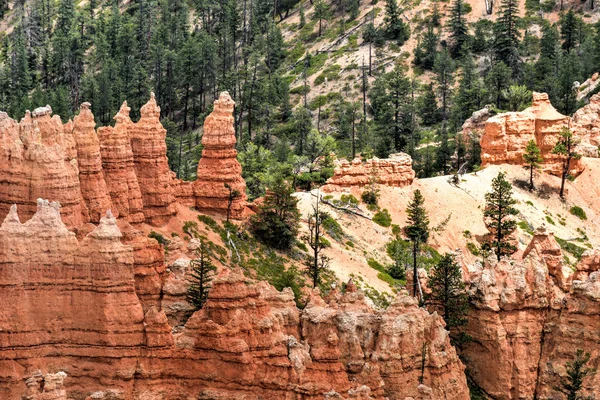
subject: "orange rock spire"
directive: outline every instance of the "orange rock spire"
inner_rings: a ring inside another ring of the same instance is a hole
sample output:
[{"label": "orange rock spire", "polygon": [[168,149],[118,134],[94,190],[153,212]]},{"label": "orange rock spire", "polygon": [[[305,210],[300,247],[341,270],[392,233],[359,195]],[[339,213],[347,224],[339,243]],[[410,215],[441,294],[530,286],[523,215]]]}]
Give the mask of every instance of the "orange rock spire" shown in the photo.
[{"label": "orange rock spire", "polygon": [[143,210],[147,223],[154,225],[162,225],[172,216],[176,213],[174,202],[173,190],[171,186],[172,179],[166,155],[166,131],[160,122],[160,108],[156,102],[154,92],[149,100],[140,110],[141,118],[138,122],[130,126],[129,133],[134,159],[135,170],[142,194],[144,208]]},{"label": "orange rock spire", "polygon": [[235,148],[236,140],[234,126],[233,110],[235,103],[227,92],[222,92],[218,100],[214,101],[214,110],[206,119],[204,125],[204,132],[202,140],[204,147],[197,171],[197,179],[194,185],[194,191],[196,199],[196,207],[201,211],[215,212],[225,214],[227,209],[230,190],[224,184],[229,185],[232,191],[237,191],[240,195],[232,202],[231,217],[235,219],[243,218],[247,198],[245,192],[246,184],[242,177],[242,168],[237,159],[237,152]]}]

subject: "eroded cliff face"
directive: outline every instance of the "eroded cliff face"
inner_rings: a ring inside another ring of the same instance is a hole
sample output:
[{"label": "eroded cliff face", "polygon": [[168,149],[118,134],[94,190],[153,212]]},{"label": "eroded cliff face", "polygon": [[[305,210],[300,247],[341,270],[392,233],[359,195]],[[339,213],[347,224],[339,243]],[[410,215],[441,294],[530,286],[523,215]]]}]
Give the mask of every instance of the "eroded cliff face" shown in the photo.
[{"label": "eroded cliff face", "polygon": [[321,190],[328,192],[341,190],[345,188],[358,187],[365,187],[371,182],[388,186],[397,187],[403,187],[412,184],[415,177],[415,173],[412,168],[412,159],[408,154],[402,153],[393,154],[387,159],[383,159],[373,158],[363,163],[360,158],[356,158],[350,162],[344,159],[336,160],[334,174],[326,183]]},{"label": "eroded cliff face", "polygon": [[[541,166],[542,171],[557,175],[562,174],[562,157],[551,152],[559,138],[559,134],[562,128],[570,126],[570,118],[557,112],[550,102],[547,93],[533,93],[533,99],[532,106],[521,112],[511,112],[496,115],[486,120],[484,131],[480,141],[482,166],[490,164],[505,164],[524,165],[523,157],[528,141],[533,139],[540,149],[544,161]],[[584,168],[580,160],[572,160],[570,166],[570,174],[578,175]]]},{"label": "eroded cliff face", "polygon": [[58,116],[51,117],[51,108],[47,106],[27,113],[19,124],[4,113],[0,113],[0,181],[0,218],[5,218],[12,204],[18,204],[21,217],[25,220],[31,218],[36,210],[36,200],[41,197],[60,201],[63,206],[61,212],[66,224],[76,226],[89,221],[89,214],[81,193],[78,164],[76,159],[75,140],[70,129],[65,129]]},{"label": "eroded cliff face", "polygon": [[[577,266],[578,276],[574,279],[573,270],[565,264],[560,248],[553,236],[542,228],[536,232],[521,261],[507,260],[482,266],[478,264],[469,267],[464,274],[469,286],[471,302],[473,306],[465,332],[474,340],[465,346],[464,354],[468,369],[475,383],[495,399],[515,399],[558,398],[559,394],[553,389],[565,375],[565,363],[573,359],[577,349],[582,349],[591,353],[590,366],[600,366],[600,321],[597,316],[600,309],[600,274],[597,270],[595,252],[588,253]],[[586,381],[584,394],[600,396],[600,377],[596,376]]]},{"label": "eroded cliff face", "polygon": [[64,125],[48,106],[27,113],[19,123],[0,112],[0,165],[7,166],[0,171],[0,218],[6,216],[11,205],[18,204],[20,217],[25,221],[35,214],[37,198],[43,198],[60,202],[63,219],[68,227],[78,227],[88,222],[98,223],[109,208],[118,219],[135,224],[143,222],[160,227],[176,214],[176,205],[195,206],[201,211],[226,214],[230,192],[225,183],[238,194],[233,201],[231,216],[235,219],[242,218],[246,211],[245,183],[236,156],[233,122],[233,100],[224,92],[215,105],[213,113],[206,119],[203,158],[199,165],[199,179],[195,182],[178,181],[169,169],[166,153],[166,131],[160,123],[160,110],[152,93],[150,101],[141,108],[141,119],[135,124],[129,117],[130,108],[124,103],[115,117],[115,127],[100,127],[96,133],[94,117],[91,112],[89,102],[81,105],[80,114]]},{"label": "eroded cliff face", "polygon": [[[149,285],[136,283],[136,241],[122,233],[119,223],[109,211],[80,242],[61,220],[59,204],[40,200],[36,214],[23,225],[14,206],[0,228],[0,257],[2,261],[3,311],[0,318],[0,397],[14,400],[23,396],[41,400],[70,398],[80,400],[88,398],[143,399],[296,399],[344,398],[351,399],[424,398],[469,399],[462,365],[450,343],[441,318],[418,307],[415,300],[403,293],[386,311],[374,311],[351,283],[345,294],[333,290],[325,300],[314,292],[304,312],[297,309],[290,289],[279,292],[266,283],[247,279],[241,271],[224,268],[216,279],[205,307],[192,315],[183,328],[173,333],[166,316],[146,293]],[[418,386],[423,362],[423,384],[429,387]]]}]

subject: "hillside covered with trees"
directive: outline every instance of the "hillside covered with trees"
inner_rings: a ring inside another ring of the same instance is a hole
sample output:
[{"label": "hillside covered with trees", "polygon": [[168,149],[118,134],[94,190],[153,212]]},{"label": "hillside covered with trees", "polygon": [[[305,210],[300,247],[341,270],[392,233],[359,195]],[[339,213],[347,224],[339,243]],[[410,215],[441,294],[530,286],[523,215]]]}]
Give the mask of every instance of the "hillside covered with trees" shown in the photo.
[{"label": "hillside covered with trees", "polygon": [[83,101],[90,102],[98,125],[110,125],[123,100],[127,100],[135,120],[150,91],[155,92],[167,132],[170,166],[181,179],[195,179],[195,166],[201,154],[201,127],[218,92],[228,90],[236,102],[235,117],[239,151],[250,198],[263,196],[266,184],[279,175],[293,176],[296,187],[307,188],[323,182],[331,173],[329,154],[333,151],[339,157],[385,157],[400,150],[411,154],[419,177],[447,174],[464,166],[469,171],[479,166],[478,142],[457,135],[464,121],[475,111],[489,104],[493,112],[524,109],[531,100],[530,91],[547,92],[559,111],[571,115],[585,99],[578,99],[573,85],[590,77],[600,67],[600,26],[594,0],[574,3],[502,0],[488,12],[479,5],[459,0],[450,1],[272,0],[141,0],[129,1],[19,0],[0,3],[2,22],[0,62],[0,107],[14,118],[21,118],[26,110],[49,104],[65,121],[74,115]]}]

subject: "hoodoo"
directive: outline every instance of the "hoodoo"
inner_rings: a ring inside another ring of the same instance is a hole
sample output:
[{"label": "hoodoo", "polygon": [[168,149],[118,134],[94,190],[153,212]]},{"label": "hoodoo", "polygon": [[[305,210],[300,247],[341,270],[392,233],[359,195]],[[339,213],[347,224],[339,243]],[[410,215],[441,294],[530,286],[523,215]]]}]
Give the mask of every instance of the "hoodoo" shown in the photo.
[{"label": "hoodoo", "polygon": [[98,223],[107,210],[111,208],[111,199],[107,187],[103,170],[100,149],[100,143],[95,130],[95,124],[94,117],[90,109],[91,103],[82,103],[79,115],[75,116],[73,122],[73,134],[77,148],[77,158],[79,169],[79,178],[82,196],[85,201],[89,211],[91,222]]},{"label": "hoodoo", "polygon": [[242,177],[242,168],[237,159],[237,152],[235,148],[236,141],[234,125],[233,109],[235,104],[227,92],[222,92],[218,100],[215,100],[213,112],[206,119],[204,125],[204,133],[202,139],[203,148],[202,157],[199,162],[197,172],[197,179],[194,185],[194,190],[197,210],[225,214],[227,210],[230,194],[237,193],[231,205],[231,217],[238,220],[244,216],[247,198],[245,193],[246,185]]},{"label": "hoodoo", "polygon": [[128,131],[133,123],[129,116],[130,109],[125,101],[114,118],[116,122],[114,128],[109,126],[98,128],[103,168],[107,186],[110,194],[115,215],[132,223],[138,223],[144,221],[142,196],[135,171],[133,155]]},{"label": "hoodoo", "polygon": [[171,186],[172,179],[166,155],[166,131],[160,122],[160,108],[157,104],[153,92],[149,101],[140,110],[141,118],[137,123],[130,125],[129,133],[136,175],[141,190],[144,207],[143,211],[147,222],[153,225],[162,225],[176,213],[174,202],[173,190]]},{"label": "hoodoo", "polygon": [[[540,170],[556,175],[560,175],[562,170],[562,156],[551,153],[559,137],[559,134],[564,127],[570,127],[570,118],[559,113],[552,105],[546,93],[533,93],[533,99],[532,106],[521,112],[511,112],[499,114],[488,119],[485,124],[484,134],[481,138],[481,154],[482,166],[488,165],[505,164],[524,165],[523,156],[528,140],[535,140],[544,160]],[[569,171],[573,175],[578,175],[585,168],[580,160],[572,160]]]}]

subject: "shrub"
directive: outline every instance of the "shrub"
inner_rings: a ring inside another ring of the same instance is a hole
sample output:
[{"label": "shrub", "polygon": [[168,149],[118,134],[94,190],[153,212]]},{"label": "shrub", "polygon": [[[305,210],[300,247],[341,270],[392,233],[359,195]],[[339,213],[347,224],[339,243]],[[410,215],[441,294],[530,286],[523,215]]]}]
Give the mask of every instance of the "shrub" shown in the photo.
[{"label": "shrub", "polygon": [[551,217],[547,215],[545,218],[547,222],[553,225],[556,225],[554,221]]},{"label": "shrub", "polygon": [[475,256],[479,256],[480,255],[480,251],[478,247],[475,243],[471,242],[467,242],[466,247],[467,245],[468,250]]},{"label": "shrub", "polygon": [[377,205],[378,201],[379,195],[376,191],[370,190],[366,190],[362,193],[361,197],[362,201],[366,204],[371,205]]},{"label": "shrub", "polygon": [[203,223],[214,231],[218,233],[220,230],[220,228],[217,222],[212,218],[208,216],[204,215],[198,215],[198,220]]},{"label": "shrub", "polygon": [[379,211],[374,215],[372,220],[379,225],[385,227],[389,227],[391,226],[392,218],[387,209],[384,209]]},{"label": "shrub", "polygon": [[349,240],[344,243],[349,247],[354,248],[355,246],[353,242]]},{"label": "shrub", "polygon": [[328,216],[322,220],[322,225],[328,235],[336,241],[341,242],[345,235],[339,223],[330,216]]},{"label": "shrub", "polygon": [[198,224],[194,221],[185,221],[182,229],[185,234],[186,234],[192,238],[196,237],[198,234]]},{"label": "shrub", "polygon": [[149,238],[152,238],[158,241],[158,243],[164,246],[168,244],[169,242],[163,235],[154,231],[151,231],[148,235]]},{"label": "shrub", "polygon": [[582,220],[587,220],[587,216],[585,212],[581,207],[577,206],[574,206],[569,209],[570,213],[576,216]]},{"label": "shrub", "polygon": [[571,254],[578,260],[580,260],[583,254],[586,250],[585,248],[576,245],[563,239],[556,237],[555,238],[557,242],[563,250]]},{"label": "shrub", "polygon": [[533,236],[534,232],[533,227],[530,226],[527,222],[523,221],[519,221],[517,224],[521,230]]}]

